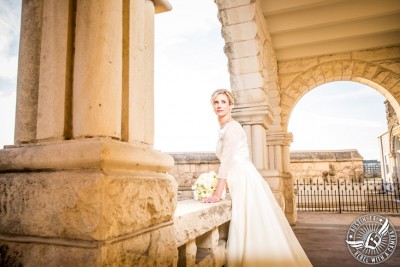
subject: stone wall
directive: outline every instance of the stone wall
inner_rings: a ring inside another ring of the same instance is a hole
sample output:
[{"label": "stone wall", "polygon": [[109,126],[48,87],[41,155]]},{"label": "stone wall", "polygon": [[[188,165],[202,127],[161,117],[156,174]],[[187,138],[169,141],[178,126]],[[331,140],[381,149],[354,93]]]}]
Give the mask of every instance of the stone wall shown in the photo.
[{"label": "stone wall", "polygon": [[297,181],[300,183],[313,183],[317,181],[335,182],[338,181],[362,181],[363,177],[363,159],[357,150],[343,150],[339,151],[299,151],[291,152],[290,156],[291,160],[291,172],[295,183]]},{"label": "stone wall", "polygon": [[[291,171],[294,181],[299,181],[299,183],[310,182],[314,182],[318,180],[335,181],[341,180],[354,181],[361,181],[363,177],[363,159],[357,150],[342,150],[338,151],[295,151],[290,153],[291,163]],[[205,172],[213,171],[217,172],[219,167],[219,161],[214,153],[202,152],[195,152],[191,153],[168,153],[175,159],[175,166],[169,173],[174,176],[178,183],[178,200],[185,200],[193,198],[191,187],[199,175]]]},{"label": "stone wall", "polygon": [[220,163],[218,159],[214,153],[201,152],[186,153],[169,153],[174,159],[175,163],[174,168],[168,173],[174,176],[178,183],[178,201],[182,200],[191,199],[193,198],[193,195],[191,187],[194,183],[197,178],[203,173],[213,171],[218,172],[218,170]]}]

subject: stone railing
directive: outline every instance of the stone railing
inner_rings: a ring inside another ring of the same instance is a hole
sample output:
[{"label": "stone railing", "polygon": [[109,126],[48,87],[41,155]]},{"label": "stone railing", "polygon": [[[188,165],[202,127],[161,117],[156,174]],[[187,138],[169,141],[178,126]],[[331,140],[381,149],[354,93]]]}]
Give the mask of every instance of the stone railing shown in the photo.
[{"label": "stone railing", "polygon": [[227,199],[214,203],[202,203],[196,200],[189,200],[179,201],[175,212],[174,225],[176,233],[177,245],[179,253],[178,266],[185,266],[189,267],[194,266],[198,267],[203,266],[214,266],[219,267],[224,265],[226,260],[225,248],[229,229],[229,225],[231,213],[231,202],[228,195]]}]

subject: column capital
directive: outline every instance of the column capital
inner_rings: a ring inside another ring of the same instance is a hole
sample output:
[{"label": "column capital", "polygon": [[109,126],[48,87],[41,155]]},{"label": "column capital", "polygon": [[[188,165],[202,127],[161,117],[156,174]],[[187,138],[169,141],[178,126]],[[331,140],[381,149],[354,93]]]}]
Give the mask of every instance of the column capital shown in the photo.
[{"label": "column capital", "polygon": [[243,125],[261,125],[267,129],[269,125],[273,123],[274,119],[274,114],[270,106],[265,104],[261,105],[257,103],[258,104],[243,104],[235,106],[232,112],[232,117],[236,120]]},{"label": "column capital", "polygon": [[268,145],[287,145],[287,146],[291,144],[293,140],[293,136],[292,133],[288,132],[275,132],[269,133],[267,132],[266,136],[266,140]]}]

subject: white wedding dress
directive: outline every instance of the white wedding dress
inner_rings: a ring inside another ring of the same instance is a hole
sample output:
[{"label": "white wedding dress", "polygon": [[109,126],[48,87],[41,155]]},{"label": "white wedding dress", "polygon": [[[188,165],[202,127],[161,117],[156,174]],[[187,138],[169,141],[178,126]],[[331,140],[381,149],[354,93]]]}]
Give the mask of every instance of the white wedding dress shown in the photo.
[{"label": "white wedding dress", "polygon": [[259,266],[312,266],[308,258],[293,232],[281,209],[277,203],[273,194],[269,187],[250,160],[247,138],[242,126],[237,121],[231,121],[226,124],[224,128],[219,131],[219,139],[217,145],[217,154],[221,163],[218,178],[226,178],[232,201],[232,213],[227,244],[227,267],[244,266],[252,267]]}]

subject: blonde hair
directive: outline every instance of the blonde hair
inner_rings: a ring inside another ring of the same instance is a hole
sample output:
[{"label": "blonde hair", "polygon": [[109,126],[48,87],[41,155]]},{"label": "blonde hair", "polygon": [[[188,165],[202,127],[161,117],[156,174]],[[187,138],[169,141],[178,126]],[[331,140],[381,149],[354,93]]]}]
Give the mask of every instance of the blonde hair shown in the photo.
[{"label": "blonde hair", "polygon": [[220,94],[225,94],[227,96],[229,103],[229,105],[233,106],[235,103],[235,101],[234,96],[232,92],[226,89],[218,89],[214,91],[211,96],[211,103],[213,104],[214,101],[216,97]]}]

